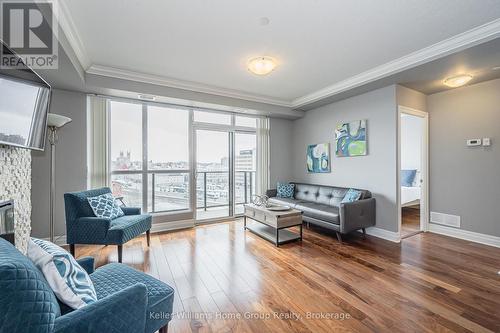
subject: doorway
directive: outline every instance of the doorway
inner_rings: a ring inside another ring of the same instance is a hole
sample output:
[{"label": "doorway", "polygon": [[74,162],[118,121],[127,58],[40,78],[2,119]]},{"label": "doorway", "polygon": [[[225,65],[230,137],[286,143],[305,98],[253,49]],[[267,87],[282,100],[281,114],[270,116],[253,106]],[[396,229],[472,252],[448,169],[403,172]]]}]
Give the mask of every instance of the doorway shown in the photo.
[{"label": "doorway", "polygon": [[196,130],[196,171],[195,175],[196,181],[196,220],[205,220],[228,217],[232,215],[231,209],[231,198],[230,145],[230,133],[226,131],[206,130]]},{"label": "doorway", "polygon": [[428,113],[400,106],[398,114],[398,195],[399,217],[399,231],[401,239],[405,239],[427,230],[428,220]]},{"label": "doorway", "polygon": [[256,134],[237,130],[195,129],[195,154],[196,168],[195,172],[196,182],[196,219],[198,223],[212,222],[237,216],[243,214],[243,205],[251,202],[252,198],[255,193],[256,183]]}]

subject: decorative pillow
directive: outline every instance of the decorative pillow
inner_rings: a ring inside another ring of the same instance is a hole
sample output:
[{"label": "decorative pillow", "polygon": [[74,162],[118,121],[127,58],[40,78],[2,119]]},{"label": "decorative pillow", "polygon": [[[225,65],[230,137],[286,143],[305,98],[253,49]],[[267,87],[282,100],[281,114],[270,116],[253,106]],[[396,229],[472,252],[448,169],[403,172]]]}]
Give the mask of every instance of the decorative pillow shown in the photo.
[{"label": "decorative pillow", "polygon": [[342,203],[348,203],[357,201],[361,196],[362,192],[351,188],[351,189],[348,190],[345,195],[341,202]]},{"label": "decorative pillow", "polygon": [[415,179],[416,173],[417,170],[401,170],[401,186],[406,187],[412,187],[413,183]]},{"label": "decorative pillow", "polygon": [[278,182],[277,185],[277,197],[280,198],[293,198],[294,196],[294,192],[295,184],[283,183]]},{"label": "decorative pillow", "polygon": [[66,250],[48,241],[32,238],[29,240],[27,256],[43,274],[48,283],[59,300],[63,303],[74,309],[78,309],[97,300],[97,298],[94,286],[88,274]]},{"label": "decorative pillow", "polygon": [[87,198],[88,201],[96,217],[103,218],[115,219],[115,218],[123,216],[124,214],[121,208],[116,202],[115,198],[113,197],[111,193],[107,193],[102,195]]}]

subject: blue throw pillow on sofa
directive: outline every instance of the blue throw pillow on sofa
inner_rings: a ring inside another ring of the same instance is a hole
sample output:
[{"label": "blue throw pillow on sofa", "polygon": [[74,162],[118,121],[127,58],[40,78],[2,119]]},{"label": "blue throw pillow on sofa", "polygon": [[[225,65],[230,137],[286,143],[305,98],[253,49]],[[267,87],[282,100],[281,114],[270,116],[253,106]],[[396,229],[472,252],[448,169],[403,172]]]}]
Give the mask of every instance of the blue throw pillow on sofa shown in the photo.
[{"label": "blue throw pillow on sofa", "polygon": [[416,173],[417,170],[401,170],[401,186],[406,187],[412,187],[413,183],[415,179]]},{"label": "blue throw pillow on sofa", "polygon": [[294,192],[295,184],[282,183],[278,182],[277,185],[277,197],[280,198],[293,198],[294,196]]},{"label": "blue throw pillow on sofa", "polygon": [[351,189],[348,190],[345,195],[341,202],[342,203],[348,203],[356,201],[361,197],[362,192],[351,188]]}]

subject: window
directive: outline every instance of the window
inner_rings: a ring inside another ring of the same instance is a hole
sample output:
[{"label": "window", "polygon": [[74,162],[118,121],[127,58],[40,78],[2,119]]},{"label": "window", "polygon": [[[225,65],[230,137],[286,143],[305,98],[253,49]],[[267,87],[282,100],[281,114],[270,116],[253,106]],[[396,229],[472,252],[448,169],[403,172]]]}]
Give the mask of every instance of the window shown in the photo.
[{"label": "window", "polygon": [[144,104],[138,104],[110,101],[110,144],[111,148],[110,157],[112,190],[115,196],[122,197],[127,206],[141,207],[147,212],[164,212],[190,209],[189,172],[189,110],[156,106]]},{"label": "window", "polygon": [[194,121],[196,122],[207,123],[225,125],[231,125],[231,114],[218,113],[202,111],[194,111]]},{"label": "window", "polygon": [[185,110],[153,106],[148,106],[148,170],[189,170],[189,165],[188,163],[189,157],[188,136],[189,112]]},{"label": "window", "polygon": [[142,170],[142,105],[111,101],[110,106],[111,111],[110,116],[110,135],[111,149],[110,153],[111,161],[111,171],[122,170]]},{"label": "window", "polygon": [[[257,150],[257,118],[249,115],[240,115],[229,113],[194,110],[176,106],[145,102],[127,102],[115,100],[108,100],[109,122],[109,159],[111,186],[114,195],[121,198],[127,206],[141,207],[143,211],[152,213],[175,212],[184,214],[189,210],[200,220],[243,213],[243,205],[250,202],[256,192],[257,176],[256,170]],[[193,166],[191,160],[198,162]]]},{"label": "window", "polygon": [[256,128],[257,124],[257,120],[255,117],[235,116],[235,125],[239,127],[247,127]]}]

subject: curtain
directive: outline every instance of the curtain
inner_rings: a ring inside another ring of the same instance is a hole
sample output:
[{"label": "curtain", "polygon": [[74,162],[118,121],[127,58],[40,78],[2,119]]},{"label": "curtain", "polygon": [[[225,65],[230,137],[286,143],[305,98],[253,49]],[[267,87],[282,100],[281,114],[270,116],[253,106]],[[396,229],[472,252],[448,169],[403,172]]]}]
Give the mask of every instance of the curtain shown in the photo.
[{"label": "curtain", "polygon": [[256,194],[261,195],[265,194],[269,187],[269,182],[270,150],[270,123],[269,118],[257,118],[257,150],[256,183]]},{"label": "curtain", "polygon": [[108,122],[107,99],[96,96],[88,96],[87,120],[88,126],[88,188],[92,189],[107,186],[109,186],[109,180],[108,149]]}]

